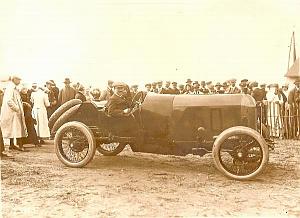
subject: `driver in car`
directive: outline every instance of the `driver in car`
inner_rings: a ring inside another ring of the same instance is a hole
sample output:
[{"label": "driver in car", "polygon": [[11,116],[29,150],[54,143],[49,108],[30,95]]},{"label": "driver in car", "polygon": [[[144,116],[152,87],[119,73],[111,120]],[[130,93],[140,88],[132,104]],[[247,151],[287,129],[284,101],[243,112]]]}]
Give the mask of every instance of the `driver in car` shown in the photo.
[{"label": "driver in car", "polygon": [[114,82],[113,85],[113,91],[114,93],[109,99],[106,106],[107,106],[108,115],[114,117],[120,117],[127,116],[130,114],[131,110],[131,106],[130,93],[128,85],[122,82]]}]

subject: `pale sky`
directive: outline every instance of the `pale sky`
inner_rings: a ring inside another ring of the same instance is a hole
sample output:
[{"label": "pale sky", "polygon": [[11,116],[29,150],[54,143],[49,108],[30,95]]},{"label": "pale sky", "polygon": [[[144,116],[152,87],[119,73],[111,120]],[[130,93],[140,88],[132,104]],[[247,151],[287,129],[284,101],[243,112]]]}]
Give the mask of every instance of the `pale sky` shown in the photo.
[{"label": "pale sky", "polygon": [[0,0],[0,76],[16,73],[22,76],[24,82],[43,82],[49,79],[54,79],[58,85],[62,85],[64,77],[70,77],[73,82],[81,81],[86,85],[104,87],[108,79],[143,84],[161,79],[182,82],[189,78],[193,80],[202,80],[223,81],[234,77],[239,80],[245,78],[252,80],[268,82],[284,82],[284,78],[287,68],[289,46],[291,34],[295,30],[296,42],[300,40],[300,0],[294,0],[152,0],[109,0],[105,1],[97,0]]}]

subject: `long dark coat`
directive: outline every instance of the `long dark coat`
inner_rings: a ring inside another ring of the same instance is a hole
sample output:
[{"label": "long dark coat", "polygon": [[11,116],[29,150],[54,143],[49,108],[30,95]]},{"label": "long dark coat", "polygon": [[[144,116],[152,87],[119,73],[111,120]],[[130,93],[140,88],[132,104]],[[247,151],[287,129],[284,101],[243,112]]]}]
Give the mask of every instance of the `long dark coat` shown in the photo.
[{"label": "long dark coat", "polygon": [[31,105],[25,102],[23,102],[24,114],[26,127],[27,127],[28,136],[25,139],[24,137],[23,143],[26,144],[33,144],[37,145],[38,143],[38,139],[34,125],[36,122],[37,121],[32,118],[32,109]]},{"label": "long dark coat", "polygon": [[108,115],[111,116],[116,117],[120,117],[124,116],[124,114],[123,110],[130,107],[130,103],[129,102],[126,98],[118,96],[119,95],[113,94],[108,101],[106,106],[107,106],[108,111]]}]

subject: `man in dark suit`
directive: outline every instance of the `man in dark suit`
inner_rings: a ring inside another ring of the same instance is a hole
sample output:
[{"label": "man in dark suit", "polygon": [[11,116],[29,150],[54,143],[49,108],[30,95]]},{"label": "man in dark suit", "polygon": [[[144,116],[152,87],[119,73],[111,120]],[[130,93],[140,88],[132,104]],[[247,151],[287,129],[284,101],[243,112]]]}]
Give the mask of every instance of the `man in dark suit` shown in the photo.
[{"label": "man in dark suit", "polygon": [[65,82],[65,86],[64,88],[60,90],[59,94],[58,99],[59,104],[61,105],[70,100],[75,98],[76,92],[76,90],[70,86],[71,82],[69,78],[65,78],[64,84]]},{"label": "man in dark suit", "polygon": [[294,122],[292,134],[292,137],[296,138],[299,137],[300,127],[300,117],[299,119],[300,114],[299,109],[300,111],[300,79],[298,79],[294,82],[295,86],[289,93],[288,98],[288,106],[291,113],[294,117]]},{"label": "man in dark suit", "polygon": [[50,80],[46,82],[46,86],[47,90],[46,92],[48,95],[49,100],[50,104],[50,105],[51,106],[47,107],[47,111],[48,119],[49,119],[51,115],[52,115],[57,108],[58,101],[57,103],[57,98],[54,88],[53,90],[53,86],[56,85],[51,81]]},{"label": "man in dark suit", "polygon": [[114,82],[113,87],[114,93],[109,99],[106,106],[107,106],[108,115],[112,117],[121,117],[128,116],[131,110],[130,105],[131,104],[128,98],[127,97],[128,93],[126,87],[128,86],[124,83],[120,82]]}]

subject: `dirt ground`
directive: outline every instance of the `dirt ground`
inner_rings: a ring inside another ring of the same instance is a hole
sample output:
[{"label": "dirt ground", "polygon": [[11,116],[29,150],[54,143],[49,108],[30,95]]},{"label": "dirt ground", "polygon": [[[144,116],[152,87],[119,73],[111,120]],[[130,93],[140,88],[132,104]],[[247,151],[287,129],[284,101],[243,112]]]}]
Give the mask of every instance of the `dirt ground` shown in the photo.
[{"label": "dirt ground", "polygon": [[65,167],[56,157],[52,140],[41,148],[28,148],[29,152],[20,152],[14,151],[15,158],[11,160],[1,160],[1,209],[3,217],[200,217],[261,216],[266,217],[275,216],[300,217],[300,141],[279,141],[274,152],[270,152],[270,159],[267,169],[253,181],[242,182],[228,179],[219,173],[214,166],[211,154],[201,157],[189,155],[185,157],[170,156],[136,153],[127,148],[117,157],[104,157],[97,153],[91,163],[84,168],[77,169]]}]

